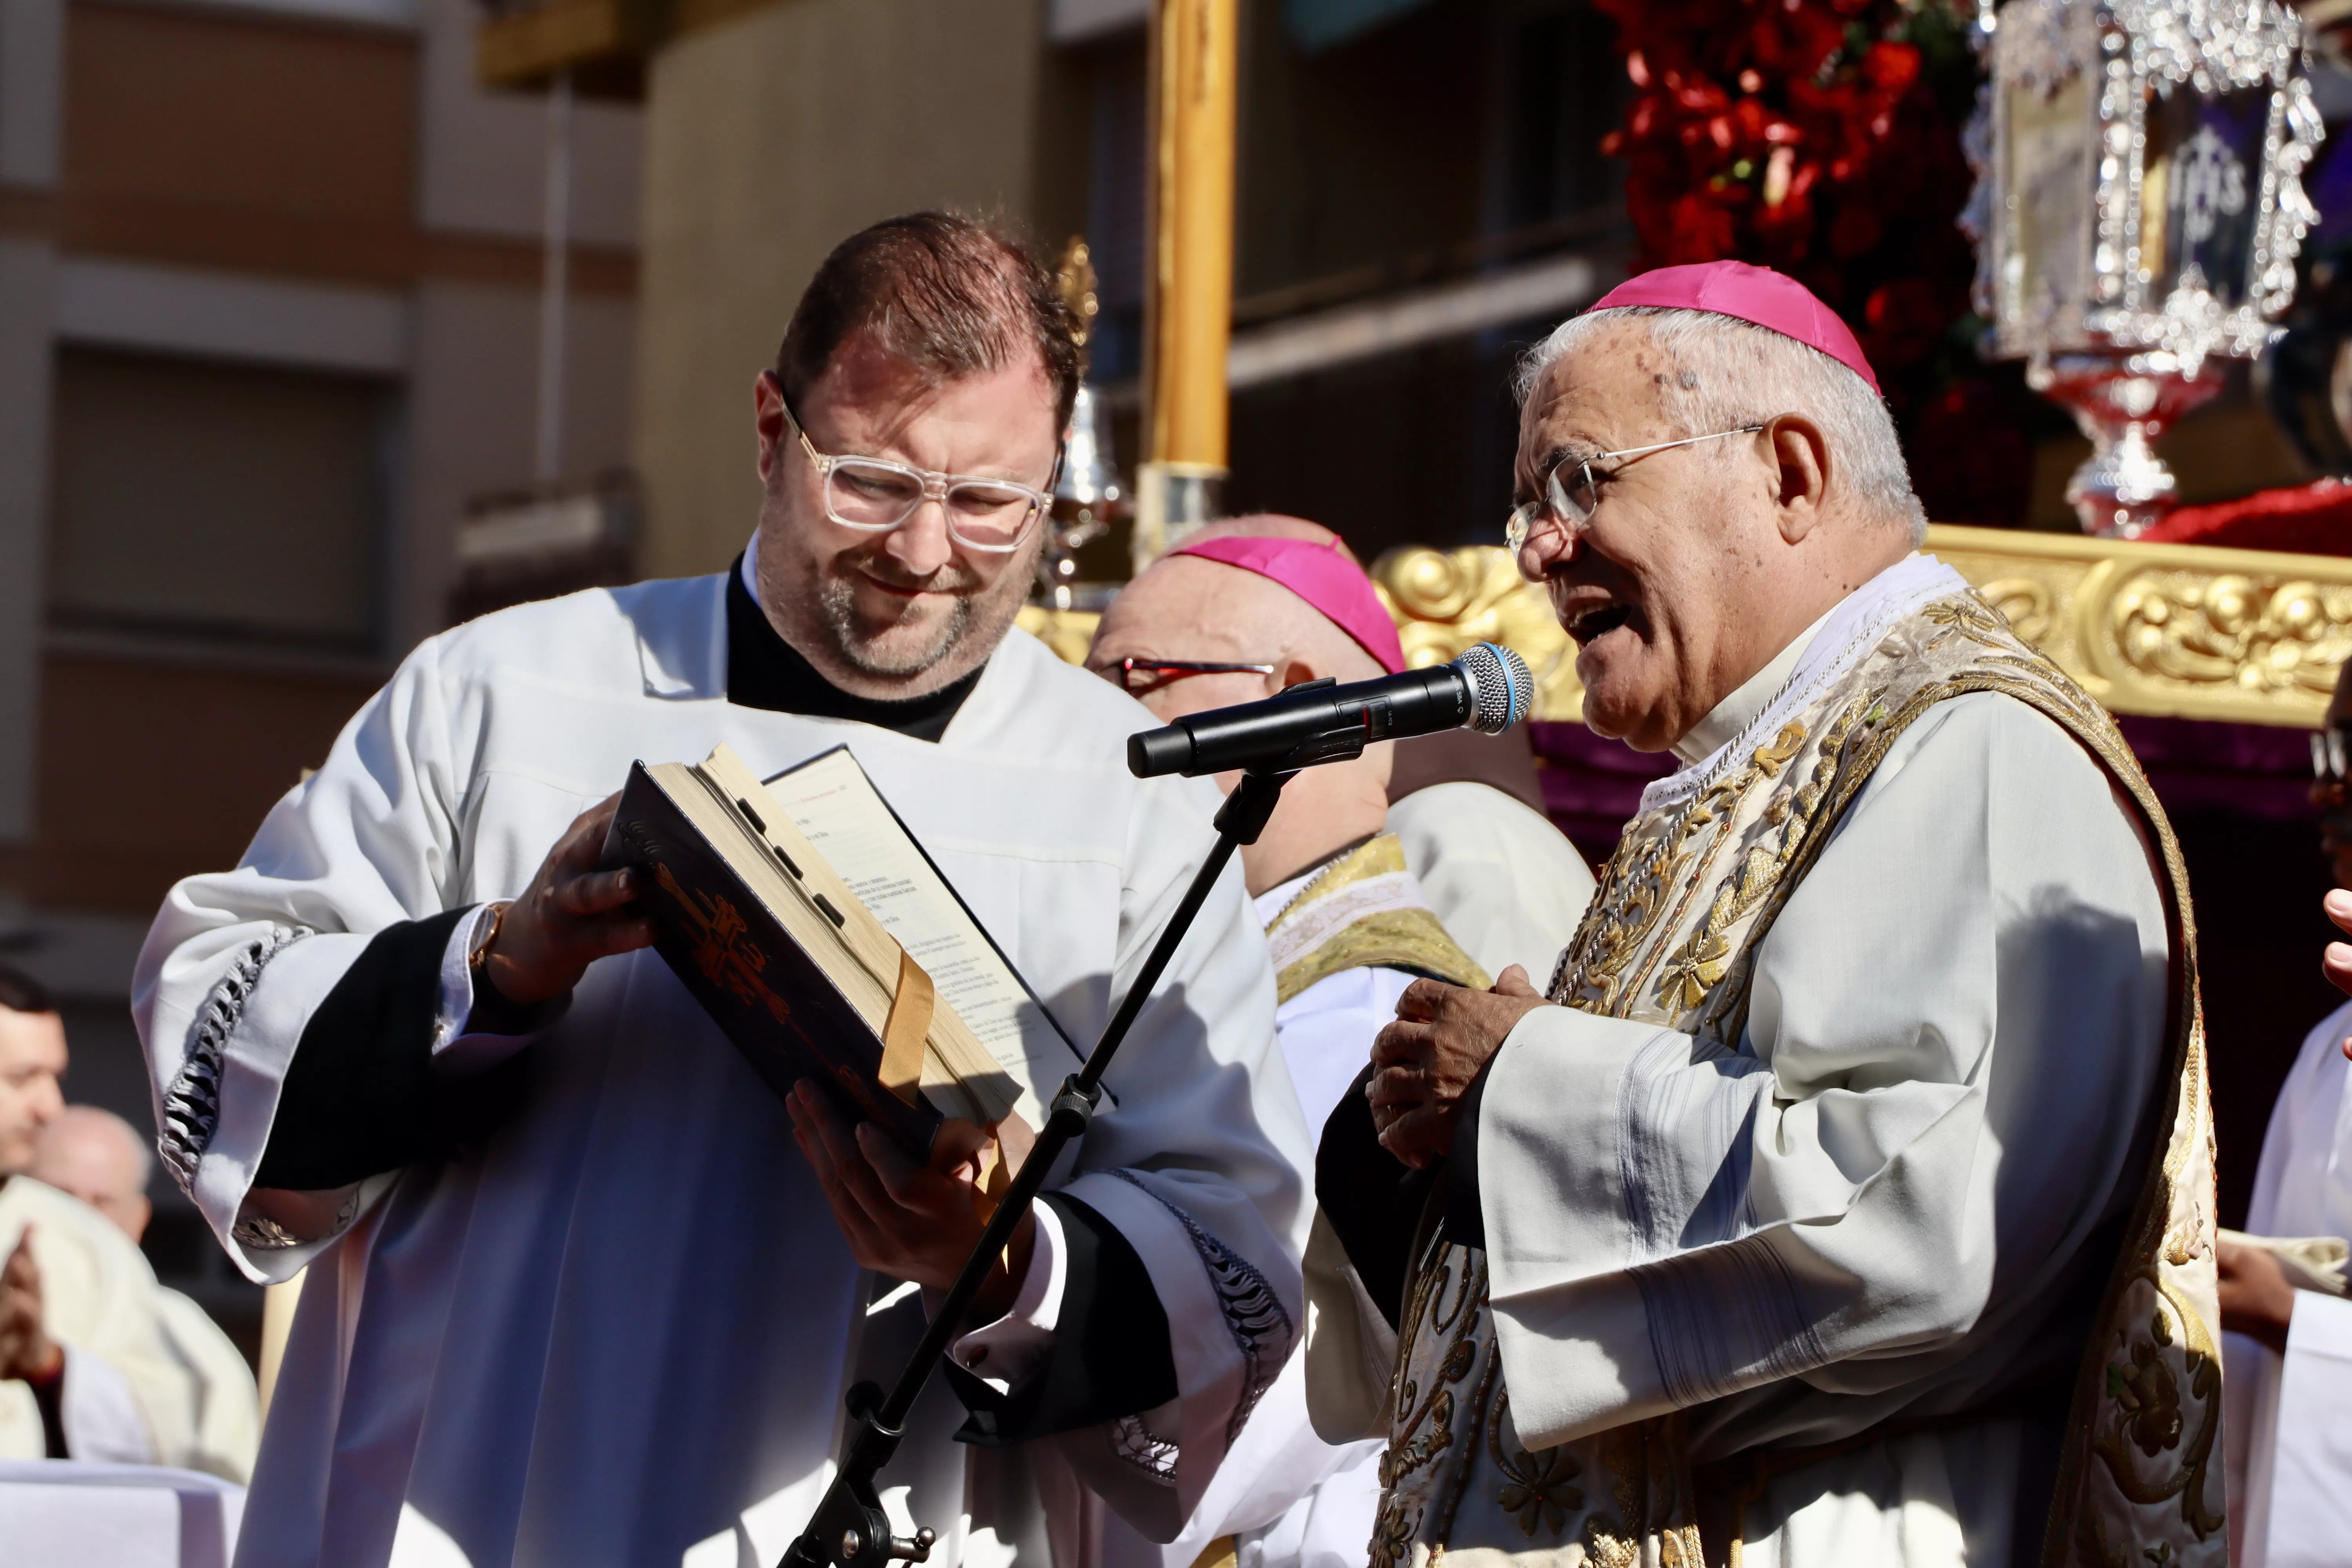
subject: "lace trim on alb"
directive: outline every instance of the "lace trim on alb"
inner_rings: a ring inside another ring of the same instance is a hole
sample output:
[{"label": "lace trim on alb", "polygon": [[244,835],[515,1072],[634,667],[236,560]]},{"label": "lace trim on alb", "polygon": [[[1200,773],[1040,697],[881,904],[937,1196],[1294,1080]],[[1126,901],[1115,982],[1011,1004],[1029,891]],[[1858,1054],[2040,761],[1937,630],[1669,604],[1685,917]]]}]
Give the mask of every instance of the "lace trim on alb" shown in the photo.
[{"label": "lace trim on alb", "polygon": [[1156,1437],[1146,1427],[1139,1415],[1128,1415],[1110,1423],[1109,1442],[1114,1458],[1162,1485],[1174,1486],[1180,1452],[1179,1444]]},{"label": "lace trim on alb", "polygon": [[1268,1280],[1252,1263],[1201,1226],[1191,1215],[1144,1184],[1133,1173],[1121,1169],[1111,1173],[1154,1198],[1183,1226],[1210,1278],[1225,1325],[1245,1365],[1244,1388],[1227,1427],[1228,1445],[1237,1438],[1244,1423],[1283,1364],[1295,1337],[1294,1323]]},{"label": "lace trim on alb", "polygon": [[[289,945],[315,933],[304,926],[277,926],[242,950],[206,996],[191,1026],[182,1066],[162,1100],[162,1129],[156,1141],[159,1153],[182,1191],[193,1198],[195,1172],[216,1130],[220,1110],[221,1078],[226,1049],[265,966]],[[256,1243],[264,1246],[294,1246],[290,1241]]]}]

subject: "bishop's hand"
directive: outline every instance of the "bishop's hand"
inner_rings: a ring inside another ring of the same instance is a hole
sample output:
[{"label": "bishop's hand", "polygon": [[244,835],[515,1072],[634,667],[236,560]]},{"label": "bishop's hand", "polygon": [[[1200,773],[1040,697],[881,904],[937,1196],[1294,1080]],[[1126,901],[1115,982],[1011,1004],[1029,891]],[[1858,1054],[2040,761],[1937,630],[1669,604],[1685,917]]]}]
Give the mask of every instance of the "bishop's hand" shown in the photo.
[{"label": "bishop's hand", "polygon": [[1374,1071],[1366,1089],[1381,1147],[1407,1165],[1419,1170],[1451,1151],[1460,1099],[1522,1016],[1544,1002],[1520,966],[1511,965],[1490,991],[1479,991],[1424,979],[1414,982],[1399,998],[1397,1019],[1376,1037],[1371,1058]]},{"label": "bishop's hand", "polygon": [[652,944],[651,924],[636,912],[633,903],[640,879],[632,869],[598,870],[604,845],[617,808],[618,794],[581,814],[551,851],[523,894],[509,906],[484,956],[482,976],[509,1003],[525,1007],[568,994],[595,960]]},{"label": "bishop's hand", "polygon": [[[796,1142],[816,1175],[857,1264],[877,1272],[942,1291],[953,1282],[985,1226],[975,1196],[990,1131],[965,1119],[949,1118],[937,1134],[928,1164],[912,1160],[887,1132],[870,1121],[848,1127],[818,1085],[803,1079],[786,1099]],[[1024,1215],[975,1303],[975,1316],[983,1322],[1003,1315],[1017,1296],[1034,1249],[1034,1215]],[[1035,1135],[1014,1115],[999,1129],[999,1157],[1014,1163],[1025,1158]]]}]

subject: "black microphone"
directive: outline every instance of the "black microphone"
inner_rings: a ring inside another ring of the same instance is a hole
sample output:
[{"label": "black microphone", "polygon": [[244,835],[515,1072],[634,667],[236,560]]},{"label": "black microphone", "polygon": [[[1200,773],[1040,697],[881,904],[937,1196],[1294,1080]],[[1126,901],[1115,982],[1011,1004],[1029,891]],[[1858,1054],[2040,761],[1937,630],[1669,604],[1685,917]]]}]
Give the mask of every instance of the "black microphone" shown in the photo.
[{"label": "black microphone", "polygon": [[1129,769],[1138,778],[1180,773],[1190,777],[1247,767],[1279,773],[1360,756],[1368,743],[1466,728],[1496,735],[1526,719],[1532,699],[1532,678],[1522,657],[1502,645],[1482,641],[1453,662],[1341,686],[1329,679],[1302,684],[1267,700],[1202,712],[1130,737],[1128,746]]}]

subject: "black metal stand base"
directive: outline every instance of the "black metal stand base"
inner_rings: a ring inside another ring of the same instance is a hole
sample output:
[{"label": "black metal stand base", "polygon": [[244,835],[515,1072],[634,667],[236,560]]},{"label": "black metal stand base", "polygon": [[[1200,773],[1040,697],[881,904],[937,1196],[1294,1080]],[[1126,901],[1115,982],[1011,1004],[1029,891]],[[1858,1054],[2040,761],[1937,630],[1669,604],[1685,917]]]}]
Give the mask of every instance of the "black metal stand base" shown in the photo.
[{"label": "black metal stand base", "polygon": [[1234,851],[1261,836],[1292,772],[1248,772],[1215,817],[1218,838],[1082,1068],[1060,1086],[1040,1133],[887,1397],[872,1384],[859,1384],[847,1397],[853,1426],[838,1473],[803,1532],[787,1551],[780,1568],[877,1568],[892,1560],[926,1563],[937,1534],[924,1528],[912,1539],[894,1536],[873,1482],[903,1437],[905,1420],[1063,1149],[1087,1131],[1098,1102],[1100,1079]]}]

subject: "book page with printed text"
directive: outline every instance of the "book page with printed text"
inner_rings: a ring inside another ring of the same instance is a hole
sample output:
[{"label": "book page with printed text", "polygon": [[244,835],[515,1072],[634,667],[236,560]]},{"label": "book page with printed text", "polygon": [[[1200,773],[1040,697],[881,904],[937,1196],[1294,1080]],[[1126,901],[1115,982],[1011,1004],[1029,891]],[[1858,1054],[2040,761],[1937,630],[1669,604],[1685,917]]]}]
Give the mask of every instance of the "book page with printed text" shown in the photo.
[{"label": "book page with printed text", "polygon": [[1035,1010],[1030,1027],[1044,1037],[1060,1037],[1036,1001],[897,818],[850,752],[843,747],[766,781],[766,789],[864,905],[930,976],[939,993],[1020,1087],[1019,1113],[1034,1127],[1043,1126],[1045,1110],[1027,1062],[1023,1026],[1025,1011]]}]

